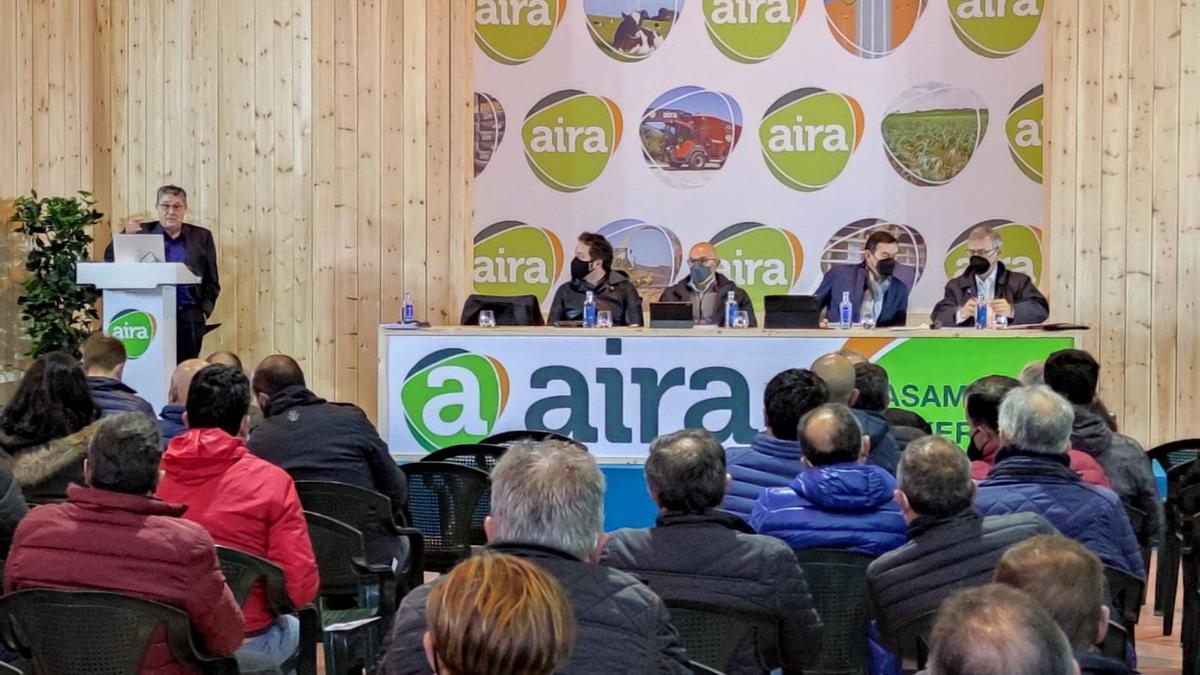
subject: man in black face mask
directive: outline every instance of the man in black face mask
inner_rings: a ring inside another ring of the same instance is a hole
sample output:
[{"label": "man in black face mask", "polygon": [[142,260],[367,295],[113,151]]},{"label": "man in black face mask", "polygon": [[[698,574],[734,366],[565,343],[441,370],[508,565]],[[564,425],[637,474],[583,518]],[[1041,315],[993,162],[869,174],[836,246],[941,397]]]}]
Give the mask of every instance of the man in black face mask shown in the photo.
[{"label": "man in black face mask", "polygon": [[833,265],[824,276],[815,295],[820,303],[825,316],[822,320],[823,328],[831,320],[836,322],[843,293],[849,292],[852,305],[852,322],[861,322],[861,308],[869,302],[877,327],[906,326],[909,287],[895,275],[899,246],[898,241],[890,232],[881,229],[874,232],[866,239],[862,263]]},{"label": "man in black face mask", "polygon": [[581,321],[587,292],[592,292],[598,311],[610,311],[614,326],[638,326],[643,323],[641,299],[635,286],[624,272],[611,270],[614,257],[612,245],[602,235],[585,232],[580,236],[575,248],[575,255],[570,264],[571,281],[558,287],[553,299],[548,319],[550,325]]},{"label": "man in black face mask", "polygon": [[694,245],[688,252],[689,275],[664,290],[659,298],[659,302],[691,302],[693,307],[693,320],[698,324],[726,326],[725,305],[730,291],[734,292],[738,310],[747,312],[750,327],[757,327],[757,322],[752,302],[747,293],[736,285],[732,280],[716,271],[721,261],[711,243],[703,242]]},{"label": "man in black face mask", "polygon": [[994,316],[1005,317],[1010,325],[1042,323],[1049,315],[1048,302],[1027,275],[1007,269],[999,259],[1002,243],[999,233],[989,226],[981,224],[969,233],[967,243],[970,260],[964,272],[946,283],[944,297],[933,309],[931,320],[946,327],[974,327],[977,309],[981,303],[987,304],[990,324]]}]

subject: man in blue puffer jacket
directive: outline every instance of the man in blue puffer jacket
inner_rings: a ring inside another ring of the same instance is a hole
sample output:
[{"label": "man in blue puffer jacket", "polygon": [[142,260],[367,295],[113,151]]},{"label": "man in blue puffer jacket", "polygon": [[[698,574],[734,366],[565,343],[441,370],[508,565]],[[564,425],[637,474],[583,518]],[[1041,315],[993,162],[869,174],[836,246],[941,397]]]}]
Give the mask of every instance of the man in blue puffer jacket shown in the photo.
[{"label": "man in blue puffer jacket", "polygon": [[748,521],[760,493],[768,487],[786,487],[801,472],[800,449],[796,440],[799,420],[806,413],[829,400],[828,390],[824,382],[811,371],[804,369],[790,369],[777,374],[767,384],[764,394],[764,409],[766,430],[757,434],[751,446],[728,448],[726,452],[727,471],[732,478],[721,508]]},{"label": "man in blue puffer jacket", "polygon": [[769,488],[761,493],[749,522],[758,533],[778,537],[795,549],[835,549],[878,556],[902,545],[906,540],[907,527],[894,497],[895,479],[884,469],[866,463],[870,444],[853,412],[843,404],[824,404],[805,415],[800,421],[798,437],[804,468],[787,487]]},{"label": "man in blue puffer jacket", "polygon": [[1069,466],[1068,452],[1074,416],[1072,405],[1047,386],[1019,387],[1008,393],[1001,404],[999,420],[1002,447],[987,478],[979,484],[976,506],[985,516],[1022,512],[1040,514],[1064,535],[1078,541],[1094,553],[1106,564],[1136,576],[1145,578],[1145,569],[1136,538],[1119,497],[1109,489],[1085,483]]}]

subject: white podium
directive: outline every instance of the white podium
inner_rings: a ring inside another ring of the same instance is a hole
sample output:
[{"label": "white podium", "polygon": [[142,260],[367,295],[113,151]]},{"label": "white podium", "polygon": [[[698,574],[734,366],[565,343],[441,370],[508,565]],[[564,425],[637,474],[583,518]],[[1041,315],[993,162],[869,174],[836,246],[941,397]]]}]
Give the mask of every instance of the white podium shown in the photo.
[{"label": "white podium", "polygon": [[181,263],[94,263],[82,262],[77,265],[76,282],[95,286],[103,291],[103,324],[105,333],[121,340],[128,352],[122,380],[159,411],[166,404],[170,376],[176,364],[176,285],[198,284],[200,279]]}]

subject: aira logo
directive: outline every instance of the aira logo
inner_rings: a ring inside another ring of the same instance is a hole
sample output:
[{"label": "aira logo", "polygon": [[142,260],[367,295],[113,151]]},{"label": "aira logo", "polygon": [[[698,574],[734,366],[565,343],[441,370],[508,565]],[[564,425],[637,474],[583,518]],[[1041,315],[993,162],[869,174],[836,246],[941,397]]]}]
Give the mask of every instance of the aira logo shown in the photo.
[{"label": "aira logo", "polygon": [[137,359],[147,351],[157,332],[157,325],[153,316],[143,311],[134,309],[127,309],[118,313],[108,325],[106,333],[122,342],[130,359]]},{"label": "aira logo", "polygon": [[408,373],[401,387],[401,401],[409,431],[427,452],[457,444],[476,443],[491,433],[507,405],[510,389],[508,375],[501,363],[494,358],[457,349],[443,349],[430,354],[416,364]]},{"label": "aira logo", "polygon": [[763,311],[765,296],[775,294],[788,294],[800,278],[804,257],[801,242],[792,232],[753,222],[743,222],[728,227],[717,233],[711,240],[721,260],[720,272],[746,291],[759,313]]},{"label": "aira logo", "polygon": [[501,221],[484,228],[474,238],[473,278],[475,291],[483,294],[511,296],[533,294],[540,302],[544,301],[561,273],[564,257],[562,243],[552,231],[517,221]]},{"label": "aira logo", "polygon": [[517,65],[532,59],[545,47],[562,18],[566,8],[566,0],[475,0],[475,35],[476,43],[484,53],[497,62],[508,65]]},{"label": "aira logo", "polygon": [[1028,177],[1038,183],[1042,183],[1043,159],[1042,131],[1043,127],[1043,85],[1038,85],[1022,96],[1013,106],[1006,121],[1006,134],[1008,138],[1010,154],[1020,170]]},{"label": "aira logo", "polygon": [[960,39],[971,51],[988,58],[1002,58],[1016,53],[1031,39],[1038,29],[1044,8],[1045,0],[948,0],[953,28]]},{"label": "aira logo", "polygon": [[806,88],[793,91],[778,99],[765,113],[759,131],[763,156],[772,174],[785,185],[800,191],[816,191],[829,185],[842,173],[862,139],[864,127],[864,113],[858,102],[853,97],[817,88]]},{"label": "aira logo", "polygon": [[743,63],[756,63],[768,59],[784,45],[804,8],[805,0],[703,0],[702,5],[707,32],[719,51],[730,58]]},{"label": "aira logo", "polygon": [[533,106],[526,116],[522,130],[522,137],[529,166],[540,180],[549,187],[564,192],[574,192],[584,189],[601,176],[619,143],[622,131],[622,115],[616,104],[609,99],[575,90],[561,90],[545,97]]}]

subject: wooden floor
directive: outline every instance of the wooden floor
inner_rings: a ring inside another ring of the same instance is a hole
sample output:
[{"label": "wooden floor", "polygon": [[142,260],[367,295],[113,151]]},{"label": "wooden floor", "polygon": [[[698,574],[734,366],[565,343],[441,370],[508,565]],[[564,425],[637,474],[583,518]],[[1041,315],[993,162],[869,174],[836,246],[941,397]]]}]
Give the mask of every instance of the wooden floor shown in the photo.
[{"label": "wooden floor", "polygon": [[[1156,560],[1152,559],[1146,604],[1143,608],[1135,634],[1140,671],[1145,675],[1179,675],[1182,671],[1182,648],[1180,642],[1182,619],[1182,582],[1176,600],[1173,635],[1166,637],[1162,636],[1162,618],[1153,614],[1153,591],[1156,579]],[[1200,645],[1191,645],[1191,649],[1200,649]]]}]

